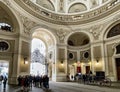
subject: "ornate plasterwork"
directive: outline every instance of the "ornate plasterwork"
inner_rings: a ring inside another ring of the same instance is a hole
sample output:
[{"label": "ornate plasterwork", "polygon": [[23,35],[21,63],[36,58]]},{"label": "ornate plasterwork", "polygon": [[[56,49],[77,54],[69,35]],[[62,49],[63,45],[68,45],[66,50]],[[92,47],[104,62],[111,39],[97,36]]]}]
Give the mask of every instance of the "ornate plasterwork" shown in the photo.
[{"label": "ornate plasterwork", "polygon": [[62,28],[60,28],[56,33],[59,39],[59,40],[61,43],[64,42],[66,35],[70,32]]},{"label": "ornate plasterwork", "polygon": [[[120,9],[119,8],[120,1],[118,0],[111,1],[103,6],[97,9],[93,10],[89,12],[78,14],[66,15],[58,14],[48,11],[37,6],[31,2],[29,1],[31,0],[13,0],[17,3],[18,3],[22,8],[24,4],[24,9],[29,7],[30,11],[27,12],[31,13],[35,16],[46,21],[57,24],[65,24],[63,25],[68,24],[66,25],[71,24],[73,25],[74,23],[75,25],[78,24],[82,24],[87,22],[87,23],[91,21],[95,21],[97,18],[97,21],[100,17],[101,19],[101,13],[104,18],[107,14],[107,13],[109,14],[114,12]],[[111,10],[112,8],[113,10],[113,11]],[[25,5],[26,3],[26,7]]]},{"label": "ornate plasterwork", "polygon": [[30,35],[31,34],[30,30],[37,25],[35,22],[24,16],[20,15],[21,17],[24,29],[24,33],[27,33],[25,34]]},{"label": "ornate plasterwork", "polygon": [[68,0],[68,4],[69,4],[74,1],[76,0]]},{"label": "ornate plasterwork", "polygon": [[64,4],[64,0],[60,0],[59,4],[60,8],[60,11],[63,11]]},{"label": "ornate plasterwork", "polygon": [[95,25],[91,27],[90,28],[89,32],[92,34],[95,40],[98,40],[101,32],[102,32],[103,26],[102,24],[98,25]]},{"label": "ornate plasterwork", "polygon": [[23,31],[26,35],[30,35],[31,33],[31,31],[30,31],[33,27],[37,26],[37,23],[33,21],[24,15],[23,15],[16,11],[16,13],[20,18],[21,19],[21,23],[23,26]]},{"label": "ornate plasterwork", "polygon": [[116,22],[114,21],[120,20],[120,14],[118,15],[116,15],[112,20],[112,21]]},{"label": "ornate plasterwork", "polygon": [[7,5],[11,7],[11,4],[9,0],[4,0],[4,1],[6,4]]}]

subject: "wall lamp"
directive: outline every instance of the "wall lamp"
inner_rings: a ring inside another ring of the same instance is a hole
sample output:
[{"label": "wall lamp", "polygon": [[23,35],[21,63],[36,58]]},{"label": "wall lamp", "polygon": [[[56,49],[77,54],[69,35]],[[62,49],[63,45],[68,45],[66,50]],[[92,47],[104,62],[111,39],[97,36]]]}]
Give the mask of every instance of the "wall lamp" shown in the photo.
[{"label": "wall lamp", "polygon": [[24,64],[28,64],[28,60],[26,56],[24,59]]},{"label": "wall lamp", "polygon": [[63,60],[61,60],[61,64],[63,67]]},{"label": "wall lamp", "polygon": [[96,62],[99,63],[99,61],[100,60],[96,59]]}]

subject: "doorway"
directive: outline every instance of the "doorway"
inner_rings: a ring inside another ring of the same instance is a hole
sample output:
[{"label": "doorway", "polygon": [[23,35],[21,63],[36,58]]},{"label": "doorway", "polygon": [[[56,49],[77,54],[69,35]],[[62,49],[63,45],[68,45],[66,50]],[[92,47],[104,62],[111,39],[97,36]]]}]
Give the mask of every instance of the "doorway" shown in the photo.
[{"label": "doorway", "polygon": [[117,76],[117,80],[120,81],[120,58],[116,58],[116,68]]},{"label": "doorway", "polygon": [[35,75],[45,75],[47,70],[46,71],[46,66],[45,61],[46,63],[45,59],[46,60],[45,56],[46,52],[45,54],[46,48],[44,42],[42,40],[35,38],[32,40],[32,49],[31,54],[32,52],[31,57],[31,63],[30,74]]},{"label": "doorway", "polygon": [[5,76],[8,78],[8,73],[9,65],[8,61],[0,60],[0,75]]},{"label": "doorway", "polygon": [[86,74],[88,74],[90,70],[90,66],[86,66]]}]

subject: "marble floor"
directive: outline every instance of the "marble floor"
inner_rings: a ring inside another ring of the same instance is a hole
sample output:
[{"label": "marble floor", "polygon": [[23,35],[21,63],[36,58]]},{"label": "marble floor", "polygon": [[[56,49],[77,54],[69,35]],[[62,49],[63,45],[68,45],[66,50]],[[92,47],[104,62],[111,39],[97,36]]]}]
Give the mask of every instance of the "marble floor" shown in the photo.
[{"label": "marble floor", "polygon": [[[116,84],[115,83],[114,86],[117,85],[116,86],[118,87],[113,87],[113,86],[111,87],[99,86],[89,85],[83,84],[72,82],[50,82],[50,88],[47,90],[43,88],[38,88],[34,87],[28,92],[120,92],[120,83]],[[7,85],[6,90],[3,90],[3,86],[1,83],[0,88],[0,92],[23,92],[20,87],[11,85]]]}]

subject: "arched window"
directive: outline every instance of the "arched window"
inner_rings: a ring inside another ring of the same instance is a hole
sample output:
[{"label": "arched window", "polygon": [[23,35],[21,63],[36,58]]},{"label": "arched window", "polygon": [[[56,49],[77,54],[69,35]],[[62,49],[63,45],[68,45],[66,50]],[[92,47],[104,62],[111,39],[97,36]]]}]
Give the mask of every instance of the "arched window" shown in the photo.
[{"label": "arched window", "polygon": [[116,54],[120,54],[120,45],[119,45],[117,46],[116,47]]},{"label": "arched window", "polygon": [[107,37],[108,38],[120,35],[120,23],[118,24],[112,28],[110,28],[112,29],[108,32]]},{"label": "arched window", "polygon": [[10,25],[6,23],[0,23],[0,30],[5,31],[11,32],[12,30],[12,29],[11,25]]}]

